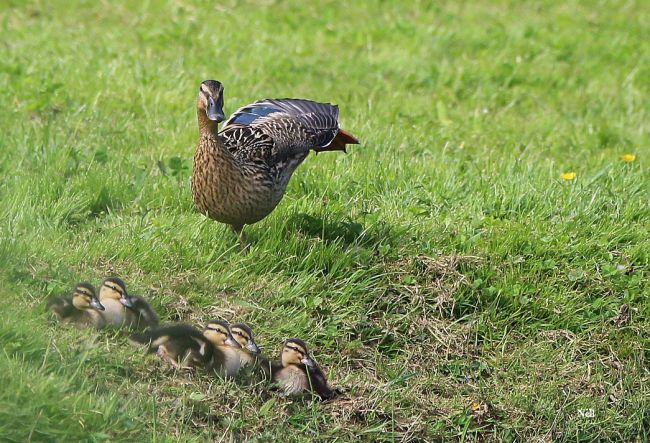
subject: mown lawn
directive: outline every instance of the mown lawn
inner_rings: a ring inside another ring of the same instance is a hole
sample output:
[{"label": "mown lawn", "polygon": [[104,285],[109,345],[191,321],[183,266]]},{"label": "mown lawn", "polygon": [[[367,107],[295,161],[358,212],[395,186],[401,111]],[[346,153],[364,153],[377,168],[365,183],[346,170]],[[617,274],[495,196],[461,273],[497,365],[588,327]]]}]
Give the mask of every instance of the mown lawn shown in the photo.
[{"label": "mown lawn", "polygon": [[[650,441],[650,197],[650,6],[644,1],[339,2],[263,1],[183,2],[7,1],[0,8],[0,297],[0,441],[317,441]],[[195,98],[200,81],[219,79],[226,85],[226,112],[264,97],[301,97],[340,104],[343,126],[363,141],[347,155],[328,153],[310,157],[295,174],[284,201],[270,217],[246,230],[253,246],[243,253],[229,229],[194,213],[189,185],[196,138]],[[165,320],[201,323],[215,316],[251,323],[266,354],[276,355],[283,339],[294,335],[307,340],[333,384],[347,391],[341,399],[326,404],[279,397],[251,376],[226,384],[202,374],[178,374],[128,345],[124,336],[109,332],[79,331],[49,322],[44,307],[46,297],[66,292],[78,280],[98,282],[110,273],[125,277],[133,293],[147,295]]]}]

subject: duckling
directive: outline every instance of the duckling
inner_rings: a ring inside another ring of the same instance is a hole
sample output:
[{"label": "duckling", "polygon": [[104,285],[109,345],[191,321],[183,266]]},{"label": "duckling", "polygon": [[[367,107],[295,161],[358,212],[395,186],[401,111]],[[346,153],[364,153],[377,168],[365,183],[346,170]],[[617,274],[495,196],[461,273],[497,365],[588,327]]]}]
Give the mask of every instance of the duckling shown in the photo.
[{"label": "duckling", "polygon": [[230,325],[230,330],[236,341],[240,344],[241,348],[239,353],[241,365],[242,367],[249,366],[256,366],[261,352],[260,349],[254,340],[253,334],[251,328],[247,325],[243,323]]},{"label": "duckling", "polygon": [[137,328],[140,321],[140,314],[137,310],[129,309],[121,301],[127,293],[126,285],[122,279],[115,277],[111,277],[104,280],[99,292],[99,299],[106,309],[103,315],[105,321],[108,326],[120,327]]},{"label": "duckling", "polygon": [[158,316],[149,303],[142,297],[129,295],[125,290],[121,295],[120,301],[129,311],[135,315],[136,319],[134,327],[139,330],[148,328],[157,327],[159,323],[159,319]]},{"label": "duckling", "polygon": [[231,333],[226,322],[214,320],[208,323],[203,332],[187,324],[178,324],[160,327],[143,333],[135,333],[131,335],[131,340],[137,344],[148,344],[148,353],[156,353],[165,361],[177,369],[192,369],[196,367],[201,367],[215,371],[224,376],[229,377],[235,376],[240,366],[238,350],[240,346]]},{"label": "duckling", "polygon": [[340,128],[338,106],[301,99],[265,99],[245,106],[236,111],[224,124],[220,133],[217,125],[225,119],[223,108],[224,101],[222,84],[215,80],[207,80],[201,83],[197,99],[197,107],[199,134],[198,146],[194,158],[192,193],[195,205],[200,212],[219,222],[228,224],[239,237],[243,247],[245,242],[243,234],[243,225],[256,223],[269,215],[282,199],[291,176],[312,150],[316,152],[331,151],[346,151],[346,145],[360,143],[353,135]]},{"label": "duckling", "polygon": [[270,372],[271,380],[283,391],[285,395],[294,395],[304,393],[313,393],[324,400],[333,399],[340,391],[331,388],[328,384],[324,374],[318,365],[311,357],[305,342],[296,338],[292,338],[285,341],[282,351],[280,362],[271,363],[267,363],[265,369]]},{"label": "duckling", "polygon": [[192,369],[196,367],[208,367],[214,356],[214,348],[211,342],[204,336],[202,332],[190,325],[184,324],[175,324],[161,327],[142,333],[132,333],[129,339],[136,344],[144,344],[148,346],[147,353],[155,353],[170,365],[177,369]]},{"label": "duckling", "polygon": [[96,296],[95,288],[91,283],[78,283],[73,290],[71,298],[55,297],[49,300],[46,307],[52,312],[59,321],[73,323],[80,327],[87,326],[93,326],[100,329],[105,325],[104,319],[99,311],[104,311],[105,307],[100,302]]},{"label": "duckling", "polygon": [[216,372],[226,377],[235,377],[241,366],[240,352],[241,346],[238,341],[234,338],[227,322],[219,320],[210,320],[203,331],[204,336],[212,343],[215,349],[215,357],[219,355],[219,358],[214,358],[211,367]]}]

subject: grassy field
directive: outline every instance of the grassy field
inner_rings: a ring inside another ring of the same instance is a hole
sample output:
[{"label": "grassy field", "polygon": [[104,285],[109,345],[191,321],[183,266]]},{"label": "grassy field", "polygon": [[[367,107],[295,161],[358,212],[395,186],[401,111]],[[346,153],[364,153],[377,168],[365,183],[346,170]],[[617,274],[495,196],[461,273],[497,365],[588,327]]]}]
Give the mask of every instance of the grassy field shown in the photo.
[{"label": "grassy field", "polygon": [[[110,2],[60,1],[1,2],[0,108],[0,441],[354,441],[650,441],[650,179],[650,7],[643,1],[342,2],[224,1],[211,6],[181,1]],[[200,81],[220,79],[226,87],[226,112],[265,97],[301,97],[340,104],[342,125],[362,141],[348,155],[329,153],[309,157],[295,174],[284,200],[271,216],[246,230],[253,247],[243,253],[230,230],[194,212],[189,185],[197,132],[194,102]],[[123,276],[134,293],[148,296],[165,321],[203,322],[213,317],[250,322],[266,355],[277,355],[283,338],[305,338],[333,384],[346,390],[344,397],[328,404],[280,397],[250,376],[227,384],[201,374],[178,374],[129,346],[121,334],[78,330],[50,323],[43,307],[48,296],[66,293],[77,280],[98,282],[107,275]]]}]

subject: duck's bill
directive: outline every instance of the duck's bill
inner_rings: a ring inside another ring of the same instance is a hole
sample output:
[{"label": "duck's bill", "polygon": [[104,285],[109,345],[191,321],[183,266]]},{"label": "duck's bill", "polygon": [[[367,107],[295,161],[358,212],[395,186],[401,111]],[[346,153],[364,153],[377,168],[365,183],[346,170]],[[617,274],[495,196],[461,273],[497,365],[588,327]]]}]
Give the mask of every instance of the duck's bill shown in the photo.
[{"label": "duck's bill", "polygon": [[219,123],[225,120],[225,115],[221,105],[219,103],[215,102],[213,98],[209,96],[208,101],[208,105],[206,110],[206,114],[209,120],[215,121]]},{"label": "duck's bill", "polygon": [[105,309],[105,308],[100,302],[97,298],[93,298],[90,303],[91,307],[100,311],[104,311]]},{"label": "duck's bill", "polygon": [[257,344],[254,341],[250,340],[247,345],[247,349],[251,352],[255,354],[257,354],[261,353],[261,351]]}]

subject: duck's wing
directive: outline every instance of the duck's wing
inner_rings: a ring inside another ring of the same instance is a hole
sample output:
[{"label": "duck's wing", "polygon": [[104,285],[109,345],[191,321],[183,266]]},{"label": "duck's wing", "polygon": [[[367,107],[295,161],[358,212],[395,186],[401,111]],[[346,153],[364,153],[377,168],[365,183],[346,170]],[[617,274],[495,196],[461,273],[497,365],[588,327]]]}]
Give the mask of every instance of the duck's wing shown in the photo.
[{"label": "duck's wing", "polygon": [[259,161],[268,162],[273,158],[274,152],[276,152],[274,140],[259,128],[235,124],[224,128],[219,134],[219,138],[234,157],[241,160],[254,162]]},{"label": "duck's wing", "polygon": [[339,128],[339,107],[328,103],[322,103],[301,99],[264,99],[238,109],[225,123],[219,135],[226,145],[236,157],[260,158],[270,162],[278,162],[294,156],[304,156],[310,151],[345,150],[345,145],[358,143],[357,139]]}]

